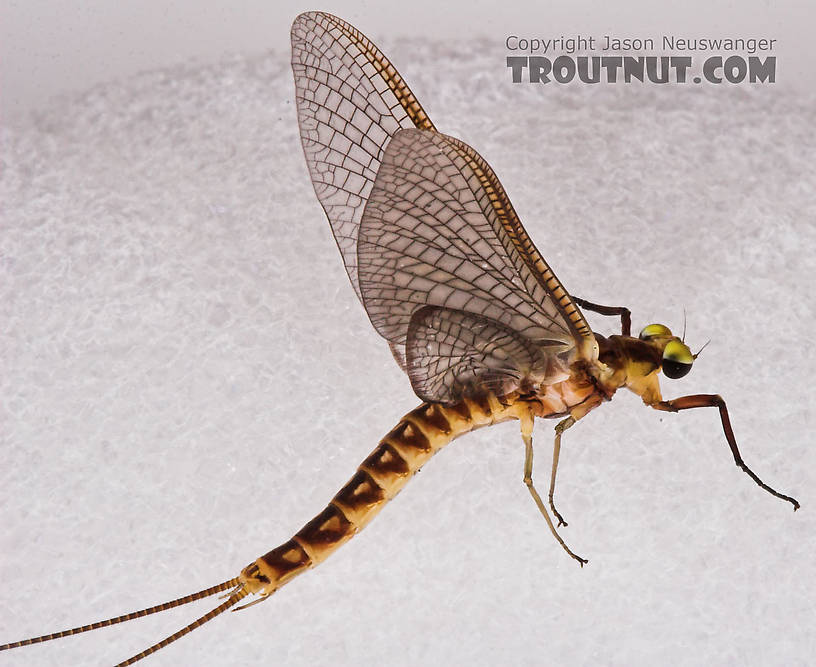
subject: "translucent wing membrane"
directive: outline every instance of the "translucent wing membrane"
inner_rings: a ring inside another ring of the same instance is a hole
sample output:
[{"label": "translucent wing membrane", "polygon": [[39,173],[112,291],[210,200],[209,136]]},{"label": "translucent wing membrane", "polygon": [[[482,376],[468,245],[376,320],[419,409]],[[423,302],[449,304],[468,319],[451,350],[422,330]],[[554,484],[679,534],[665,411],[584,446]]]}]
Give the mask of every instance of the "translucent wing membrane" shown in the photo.
[{"label": "translucent wing membrane", "polygon": [[406,345],[407,370],[415,393],[423,400],[450,403],[487,389],[500,396],[515,391],[528,392],[538,384],[566,378],[569,374],[567,359],[555,354],[548,354],[545,347],[532,341],[494,320],[464,311],[425,306],[414,313],[409,326]]},{"label": "translucent wing membrane", "polygon": [[356,248],[359,224],[386,146],[395,132],[402,128],[417,127],[434,130],[433,124],[397,71],[373,43],[351,25],[332,15],[319,12],[308,12],[297,17],[291,30],[292,60],[300,134],[312,182],[317,196],[327,215],[353,287],[360,298],[357,270]]},{"label": "translucent wing membrane", "polygon": [[327,215],[352,284],[377,331],[388,340],[396,360],[406,370],[405,346],[412,313],[426,305],[461,311],[491,320],[546,348],[549,357],[564,360],[573,352],[587,359],[596,356],[595,340],[583,317],[528,238],[504,190],[489,165],[467,144],[439,133],[399,74],[377,47],[351,25],[330,14],[311,12],[298,16],[292,28],[292,62],[301,139],[315,192]]},{"label": "translucent wing membrane", "polygon": [[[441,133],[417,130],[400,130],[388,146],[361,223],[358,244],[358,269],[364,305],[376,330],[397,348],[405,346],[413,312],[427,305],[470,313],[497,323],[546,349],[548,355],[566,361],[580,336],[568,314],[579,314],[542,260],[554,286],[549,288],[539,267],[531,265],[530,253],[520,252],[518,247],[529,240],[507,224],[509,201],[491,169],[472,148]],[[547,381],[554,382],[564,378],[559,373]],[[554,287],[560,289],[562,300],[555,298]]]}]

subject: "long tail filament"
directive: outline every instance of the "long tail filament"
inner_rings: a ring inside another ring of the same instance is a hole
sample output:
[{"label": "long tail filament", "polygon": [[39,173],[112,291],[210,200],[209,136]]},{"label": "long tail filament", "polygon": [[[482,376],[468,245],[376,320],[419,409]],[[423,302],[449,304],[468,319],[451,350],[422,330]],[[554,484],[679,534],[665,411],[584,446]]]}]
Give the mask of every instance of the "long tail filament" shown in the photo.
[{"label": "long tail filament", "polygon": [[[191,632],[200,626],[227,610],[249,594],[249,593],[243,586],[239,585],[223,603],[181,629],[157,643],[115,666],[118,667],[124,667],[132,664],[142,659],[163,648],[178,639]],[[236,578],[233,582],[238,582]]]},{"label": "long tail filament", "polygon": [[180,637],[233,605],[248,594],[241,589],[235,588],[240,585],[240,581],[237,577],[212,587],[187,595],[177,599],[144,609],[90,624],[62,631],[10,643],[0,645],[0,651],[31,645],[90,631],[139,618],[193,602],[213,595],[226,590],[235,589],[230,595],[228,600],[211,612],[155,646],[122,664],[130,664]]}]

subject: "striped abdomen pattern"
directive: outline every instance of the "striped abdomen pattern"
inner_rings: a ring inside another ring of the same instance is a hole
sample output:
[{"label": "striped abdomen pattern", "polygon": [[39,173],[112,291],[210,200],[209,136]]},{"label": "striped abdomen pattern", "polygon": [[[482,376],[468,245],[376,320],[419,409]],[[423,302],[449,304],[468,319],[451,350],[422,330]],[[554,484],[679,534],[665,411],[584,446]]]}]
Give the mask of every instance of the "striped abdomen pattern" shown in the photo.
[{"label": "striped abdomen pattern", "polygon": [[501,401],[491,394],[449,406],[433,403],[424,403],[403,417],[361,464],[354,475],[321,512],[310,521],[289,540],[258,559],[241,571],[240,580],[247,592],[267,596],[301,572],[320,563],[366,525],[434,454],[456,437],[479,427],[518,417],[520,404]]}]

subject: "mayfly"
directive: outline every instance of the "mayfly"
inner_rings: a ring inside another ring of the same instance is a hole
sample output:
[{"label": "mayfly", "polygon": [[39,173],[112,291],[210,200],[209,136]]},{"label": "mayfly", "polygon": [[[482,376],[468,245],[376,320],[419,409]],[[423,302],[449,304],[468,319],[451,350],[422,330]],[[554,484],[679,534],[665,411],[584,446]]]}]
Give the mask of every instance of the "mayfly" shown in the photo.
[{"label": "mayfly", "polygon": [[[351,283],[375,329],[386,341],[422,404],[399,420],[326,507],[290,539],[244,568],[236,577],[185,597],[96,623],[0,646],[4,650],[64,637],[152,614],[223,592],[226,599],[207,614],[120,664],[129,665],[155,652],[231,608],[240,609],[264,600],[295,576],[317,565],[364,527],[435,453],[459,435],[499,422],[518,420],[525,449],[523,480],[555,539],[569,556],[583,565],[586,561],[571,550],[557,532],[565,522],[555,506],[554,494],[562,434],[623,386],[638,395],[648,407],[669,412],[716,406],[735,463],[765,491],[799,508],[798,501],[767,486],[742,460],[723,399],[718,395],[690,395],[664,401],[659,384],[659,374],[678,379],[689,372],[697,355],[664,325],[651,323],[633,338],[628,308],[597,304],[569,295],[529,238],[495,173],[483,158],[465,142],[438,132],[419,102],[384,54],[353,26],[327,13],[311,12],[298,16],[292,28],[292,58],[300,135],[315,194],[326,212]],[[545,503],[532,482],[534,418],[556,418],[549,492]],[[591,331],[580,308],[620,319],[621,335],[601,336]]]}]

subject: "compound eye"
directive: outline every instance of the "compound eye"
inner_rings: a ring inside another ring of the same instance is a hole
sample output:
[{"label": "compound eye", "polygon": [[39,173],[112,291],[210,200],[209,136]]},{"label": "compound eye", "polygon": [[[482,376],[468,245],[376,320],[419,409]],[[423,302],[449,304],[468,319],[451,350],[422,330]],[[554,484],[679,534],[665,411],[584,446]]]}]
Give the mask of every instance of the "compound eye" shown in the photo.
[{"label": "compound eye", "polygon": [[694,358],[689,349],[685,344],[677,340],[672,340],[664,347],[662,370],[665,376],[672,379],[678,379],[688,374],[692,367]]},{"label": "compound eye", "polygon": [[672,335],[671,331],[665,326],[661,324],[649,324],[640,332],[639,339],[644,341],[659,337],[671,337]]}]

